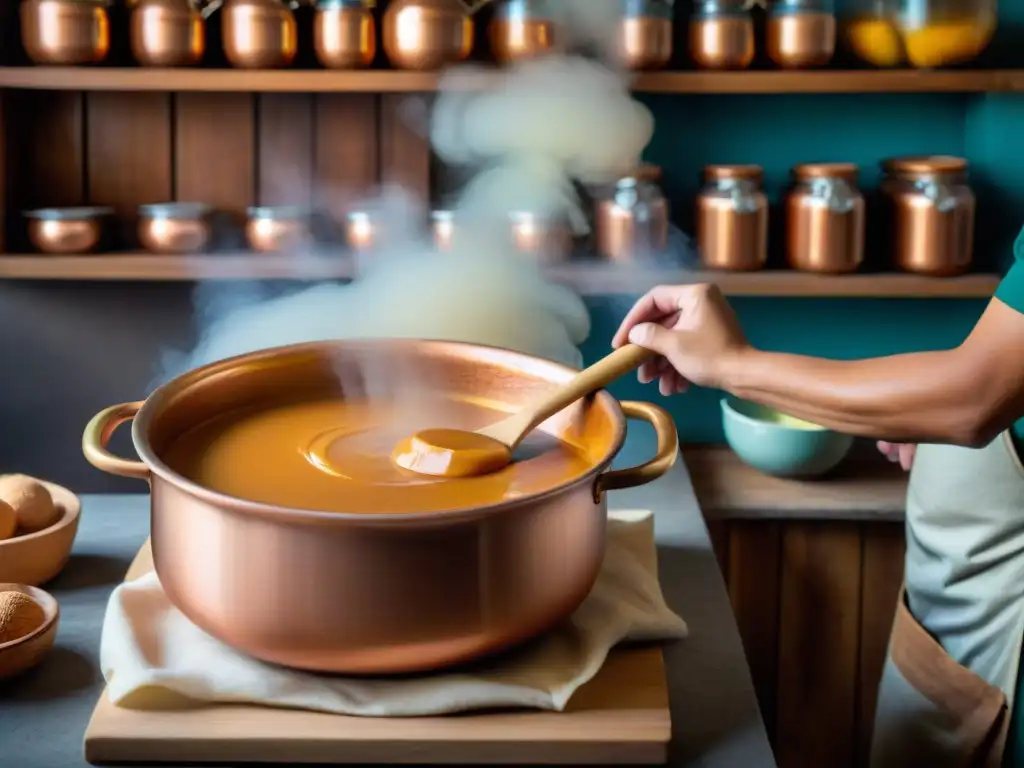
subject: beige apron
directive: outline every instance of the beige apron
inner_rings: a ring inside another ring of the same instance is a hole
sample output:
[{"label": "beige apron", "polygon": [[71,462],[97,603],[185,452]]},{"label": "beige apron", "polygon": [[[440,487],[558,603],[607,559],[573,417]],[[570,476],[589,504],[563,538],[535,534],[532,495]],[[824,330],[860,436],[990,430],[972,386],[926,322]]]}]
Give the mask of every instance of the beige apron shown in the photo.
[{"label": "beige apron", "polygon": [[997,768],[1002,760],[1024,635],[1024,470],[1007,431],[982,450],[940,445],[919,445],[914,461],[907,500],[905,588],[898,605],[878,697],[871,757],[871,768],[964,768],[978,766]]}]

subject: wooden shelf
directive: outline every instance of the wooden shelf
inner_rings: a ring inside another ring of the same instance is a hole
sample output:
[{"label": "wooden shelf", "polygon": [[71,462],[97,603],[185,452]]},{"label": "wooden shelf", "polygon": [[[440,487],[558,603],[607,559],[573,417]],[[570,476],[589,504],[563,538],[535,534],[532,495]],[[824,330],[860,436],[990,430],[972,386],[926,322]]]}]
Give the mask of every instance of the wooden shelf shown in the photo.
[{"label": "wooden shelf", "polygon": [[765,475],[743,463],[731,450],[725,447],[684,447],[683,456],[705,518],[709,520],[738,519],[830,519],[885,521],[900,521],[904,519],[908,474],[898,466],[887,461],[867,442],[856,446],[853,453],[827,478],[805,481],[781,479]]},{"label": "wooden shelf", "polygon": [[[846,276],[825,276],[779,270],[745,273],[721,273],[687,270],[677,267],[623,267],[574,263],[548,268],[549,277],[589,295],[639,294],[660,283],[674,284],[715,281],[728,295],[741,296],[892,298],[988,298],[998,285],[999,275],[978,274],[955,278],[931,278],[900,274],[862,274]],[[0,255],[0,279],[104,281],[177,281],[265,279],[319,280],[351,278],[355,273],[351,262],[343,257],[283,257],[253,254],[228,254],[185,256],[164,256],[139,253],[105,255],[52,256],[44,255]]]},{"label": "wooden shelf", "polygon": [[[0,87],[24,89],[106,91],[265,92],[361,92],[372,93],[427,92],[437,90],[438,78],[436,73],[387,70],[339,71],[287,69],[280,70],[188,69],[36,66],[32,67],[0,67]],[[633,85],[635,91],[658,93],[718,94],[955,92],[966,93],[1024,91],[1024,70],[966,70],[938,71],[898,70],[828,70],[800,72],[778,71],[718,72],[683,71],[638,74]],[[490,78],[484,72],[478,81],[481,87],[487,87]]]}]

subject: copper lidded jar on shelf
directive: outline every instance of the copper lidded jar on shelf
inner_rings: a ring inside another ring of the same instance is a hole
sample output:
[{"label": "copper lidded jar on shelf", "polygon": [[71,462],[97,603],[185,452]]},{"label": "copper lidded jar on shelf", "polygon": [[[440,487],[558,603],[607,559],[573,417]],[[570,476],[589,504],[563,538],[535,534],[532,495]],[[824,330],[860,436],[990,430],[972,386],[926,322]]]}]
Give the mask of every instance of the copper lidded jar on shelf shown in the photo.
[{"label": "copper lidded jar on shelf", "polygon": [[488,36],[494,58],[498,63],[505,64],[537,57],[553,51],[557,42],[557,28],[554,3],[558,0],[500,0],[488,28]]},{"label": "copper lidded jar on shelf", "polygon": [[106,59],[111,46],[108,0],[22,0],[19,10],[21,37],[27,56],[33,63],[48,65],[80,65],[97,63]]},{"label": "copper lidded jar on shelf", "polygon": [[968,165],[966,159],[947,156],[927,156],[891,159],[882,163],[884,175],[881,188],[887,204],[893,240],[893,264],[900,270],[933,276],[955,276],[968,271],[972,261],[976,202],[974,194],[967,181]]},{"label": "copper lidded jar on shelf", "polygon": [[662,68],[669,63],[673,50],[673,29],[672,6],[664,0],[622,0],[622,12],[616,31],[616,45],[618,60],[626,68],[632,70],[653,70]]},{"label": "copper lidded jar on shelf", "polygon": [[767,261],[768,202],[762,189],[763,173],[761,167],[754,165],[709,165],[704,169],[705,185],[698,195],[696,205],[696,225],[698,246],[704,267],[714,270],[746,271],[761,269]]},{"label": "copper lidded jar on shelf", "polygon": [[769,58],[781,68],[794,69],[821,67],[829,63],[834,55],[836,46],[836,17],[831,0],[776,0],[770,7],[767,24],[766,47]]},{"label": "copper lidded jar on shelf", "polygon": [[314,48],[319,63],[329,69],[352,69],[368,67],[376,55],[376,26],[372,10],[374,0],[318,0],[315,7],[314,24]]},{"label": "copper lidded jar on shelf", "polygon": [[689,26],[689,41],[691,57],[699,68],[716,70],[745,69],[752,63],[755,52],[753,19],[745,0],[697,0]]},{"label": "copper lidded jar on shelf", "polygon": [[669,219],[669,209],[667,201],[656,183],[660,176],[660,169],[651,165],[642,165],[635,172],[620,179],[609,193],[598,200],[595,209],[594,233],[597,251],[599,255],[612,261],[625,263],[659,254],[667,247]]},{"label": "copper lidded jar on shelf", "polygon": [[788,264],[795,269],[810,272],[837,274],[855,272],[862,263],[864,251],[865,200],[857,188],[858,167],[851,163],[811,163],[796,166],[793,170],[794,184],[786,197],[786,251]]},{"label": "copper lidded jar on shelf", "polygon": [[399,69],[427,71],[463,61],[469,57],[474,43],[474,27],[469,8],[463,0],[390,0],[383,16],[383,48],[391,65]]},{"label": "copper lidded jar on shelf", "polygon": [[297,22],[291,7],[280,0],[226,0],[222,10],[222,44],[227,61],[234,67],[249,69],[265,69],[285,67],[294,61],[297,51]]},{"label": "copper lidded jar on shelf", "polygon": [[130,28],[130,47],[135,60],[142,66],[167,67],[194,66],[201,62],[205,51],[205,15],[194,0],[138,0],[131,11]]}]

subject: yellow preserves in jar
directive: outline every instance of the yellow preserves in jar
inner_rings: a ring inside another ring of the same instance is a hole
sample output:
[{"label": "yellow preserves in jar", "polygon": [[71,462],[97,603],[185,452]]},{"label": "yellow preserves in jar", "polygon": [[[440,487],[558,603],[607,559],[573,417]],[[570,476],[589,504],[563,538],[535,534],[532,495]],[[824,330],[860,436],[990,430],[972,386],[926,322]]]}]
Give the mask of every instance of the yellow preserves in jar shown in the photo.
[{"label": "yellow preserves in jar", "polygon": [[935,67],[966,62],[974,59],[982,52],[992,38],[995,28],[995,20],[991,17],[952,19],[927,25],[904,33],[904,42],[907,58],[913,66],[922,68]]},{"label": "yellow preserves in jar", "polygon": [[894,67],[902,63],[904,57],[903,42],[895,25],[884,19],[872,19],[866,18],[851,22],[847,28],[847,39],[855,54],[866,62],[881,67]]}]

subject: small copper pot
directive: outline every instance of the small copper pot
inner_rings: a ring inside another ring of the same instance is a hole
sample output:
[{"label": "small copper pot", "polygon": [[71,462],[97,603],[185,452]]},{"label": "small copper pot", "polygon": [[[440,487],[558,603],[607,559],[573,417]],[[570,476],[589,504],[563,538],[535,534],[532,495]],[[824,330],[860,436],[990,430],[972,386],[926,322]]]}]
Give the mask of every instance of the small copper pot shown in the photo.
[{"label": "small copper pot", "polygon": [[474,24],[461,0],[390,0],[383,17],[383,48],[392,67],[408,70],[435,70],[447,65],[463,61],[471,54],[474,41]]},{"label": "small copper pot", "polygon": [[836,17],[831,11],[806,8],[790,8],[783,4],[776,4],[769,14],[767,27],[766,48],[769,58],[780,67],[790,69],[821,67],[829,63],[834,55],[836,44]]},{"label": "small copper pot", "polygon": [[616,29],[616,45],[618,58],[623,67],[633,70],[653,70],[662,68],[670,61],[673,50],[673,36],[672,7],[662,0],[625,0],[623,12]]},{"label": "small copper pot", "polygon": [[[585,445],[589,469],[538,494],[526,494],[494,504],[447,511],[404,514],[325,512],[256,503],[216,492],[190,481],[165,463],[166,451],[176,437],[229,409],[264,409],[300,399],[344,398],[339,381],[361,381],[367,370],[399,370],[417,384],[419,396],[492,403],[509,413],[567,381],[579,372],[548,360],[507,350],[441,341],[377,340],[303,344],[255,352],[195,369],[158,388],[146,401],[115,405],[97,414],[85,428],[82,443],[86,460],[106,473],[148,481],[151,489],[151,535],[155,569],[167,598],[195,625],[226,644],[265,662],[321,672],[357,674],[413,673],[465,662],[538,636],[570,615],[592,589],[605,552],[608,491],[651,483],[671,468],[678,456],[677,437],[672,418],[662,408],[646,403],[620,403],[605,389],[573,404],[538,427],[555,438]],[[658,439],[653,459],[638,466],[614,470],[609,467],[625,442],[627,417],[650,422]],[[138,461],[117,457],[106,447],[117,426],[129,420]]]},{"label": "small copper pot", "polygon": [[210,207],[200,203],[175,202],[139,206],[138,237],[143,248],[154,253],[175,254],[202,252],[206,247],[211,237]]},{"label": "small copper pot", "polygon": [[754,26],[752,16],[744,5],[726,0],[704,0],[695,11],[689,23],[689,40],[691,57],[699,68],[717,70],[745,69],[752,63],[755,53]]},{"label": "small copper pot", "polygon": [[438,251],[446,252],[451,250],[454,233],[454,215],[452,211],[446,210],[434,210],[431,215],[431,227],[434,243]]},{"label": "small copper pot", "polygon": [[619,180],[611,191],[599,198],[595,207],[594,231],[596,248],[599,255],[612,261],[626,263],[652,256],[664,251],[667,245],[669,222],[669,210],[667,201],[655,182],[660,176],[660,169],[654,166],[646,165]]},{"label": "small copper pot", "polygon": [[557,25],[552,0],[501,0],[488,27],[489,40],[494,58],[498,63],[505,64],[534,58],[553,51],[557,41]]},{"label": "small copper pot", "polygon": [[353,211],[346,214],[345,231],[345,240],[350,249],[358,254],[371,252],[380,245],[380,234],[377,223],[369,212]]},{"label": "small copper pot", "polygon": [[837,274],[855,272],[863,261],[865,221],[865,200],[857,188],[858,168],[853,163],[815,163],[796,166],[793,170],[794,184],[786,197],[786,251],[788,264],[795,269],[812,272]]},{"label": "small copper pot", "polygon": [[109,0],[22,0],[20,7],[20,21],[22,42],[29,59],[37,64],[58,65],[81,65],[102,62],[110,51],[110,26],[108,14]]},{"label": "small copper pot", "polygon": [[294,61],[297,51],[297,23],[292,9],[280,0],[226,0],[222,10],[222,43],[225,56],[231,65],[238,68],[255,69],[268,69],[288,66]]},{"label": "small copper pot", "polygon": [[134,57],[138,63],[144,66],[168,67],[193,66],[201,62],[205,51],[205,25],[204,16],[191,0],[139,0],[131,12],[130,29],[130,46]]},{"label": "small copper pot", "polygon": [[70,207],[31,210],[24,213],[28,223],[28,236],[31,244],[41,252],[51,254],[82,254],[91,252],[98,246],[103,236],[107,219],[112,215],[113,209],[106,207]]},{"label": "small copper pot", "polygon": [[316,5],[314,20],[314,46],[318,61],[325,67],[333,69],[353,69],[366,67],[371,64],[376,53],[376,26],[370,0],[319,0]]},{"label": "small copper pot", "polygon": [[256,206],[248,208],[245,229],[246,239],[250,247],[257,252],[269,253],[290,251],[310,246],[312,242],[311,221],[311,214],[309,210],[298,206],[282,206],[276,207]]},{"label": "small copper pot", "polygon": [[743,271],[761,269],[767,261],[768,201],[762,189],[763,170],[757,165],[712,165],[705,168],[705,185],[697,197],[697,241],[704,267],[714,270]]},{"label": "small copper pot", "polygon": [[568,259],[572,254],[573,238],[571,230],[567,223],[561,219],[543,216],[530,212],[517,211],[510,213],[510,232],[513,248],[523,255],[535,259],[540,263],[551,264],[562,262]]}]

